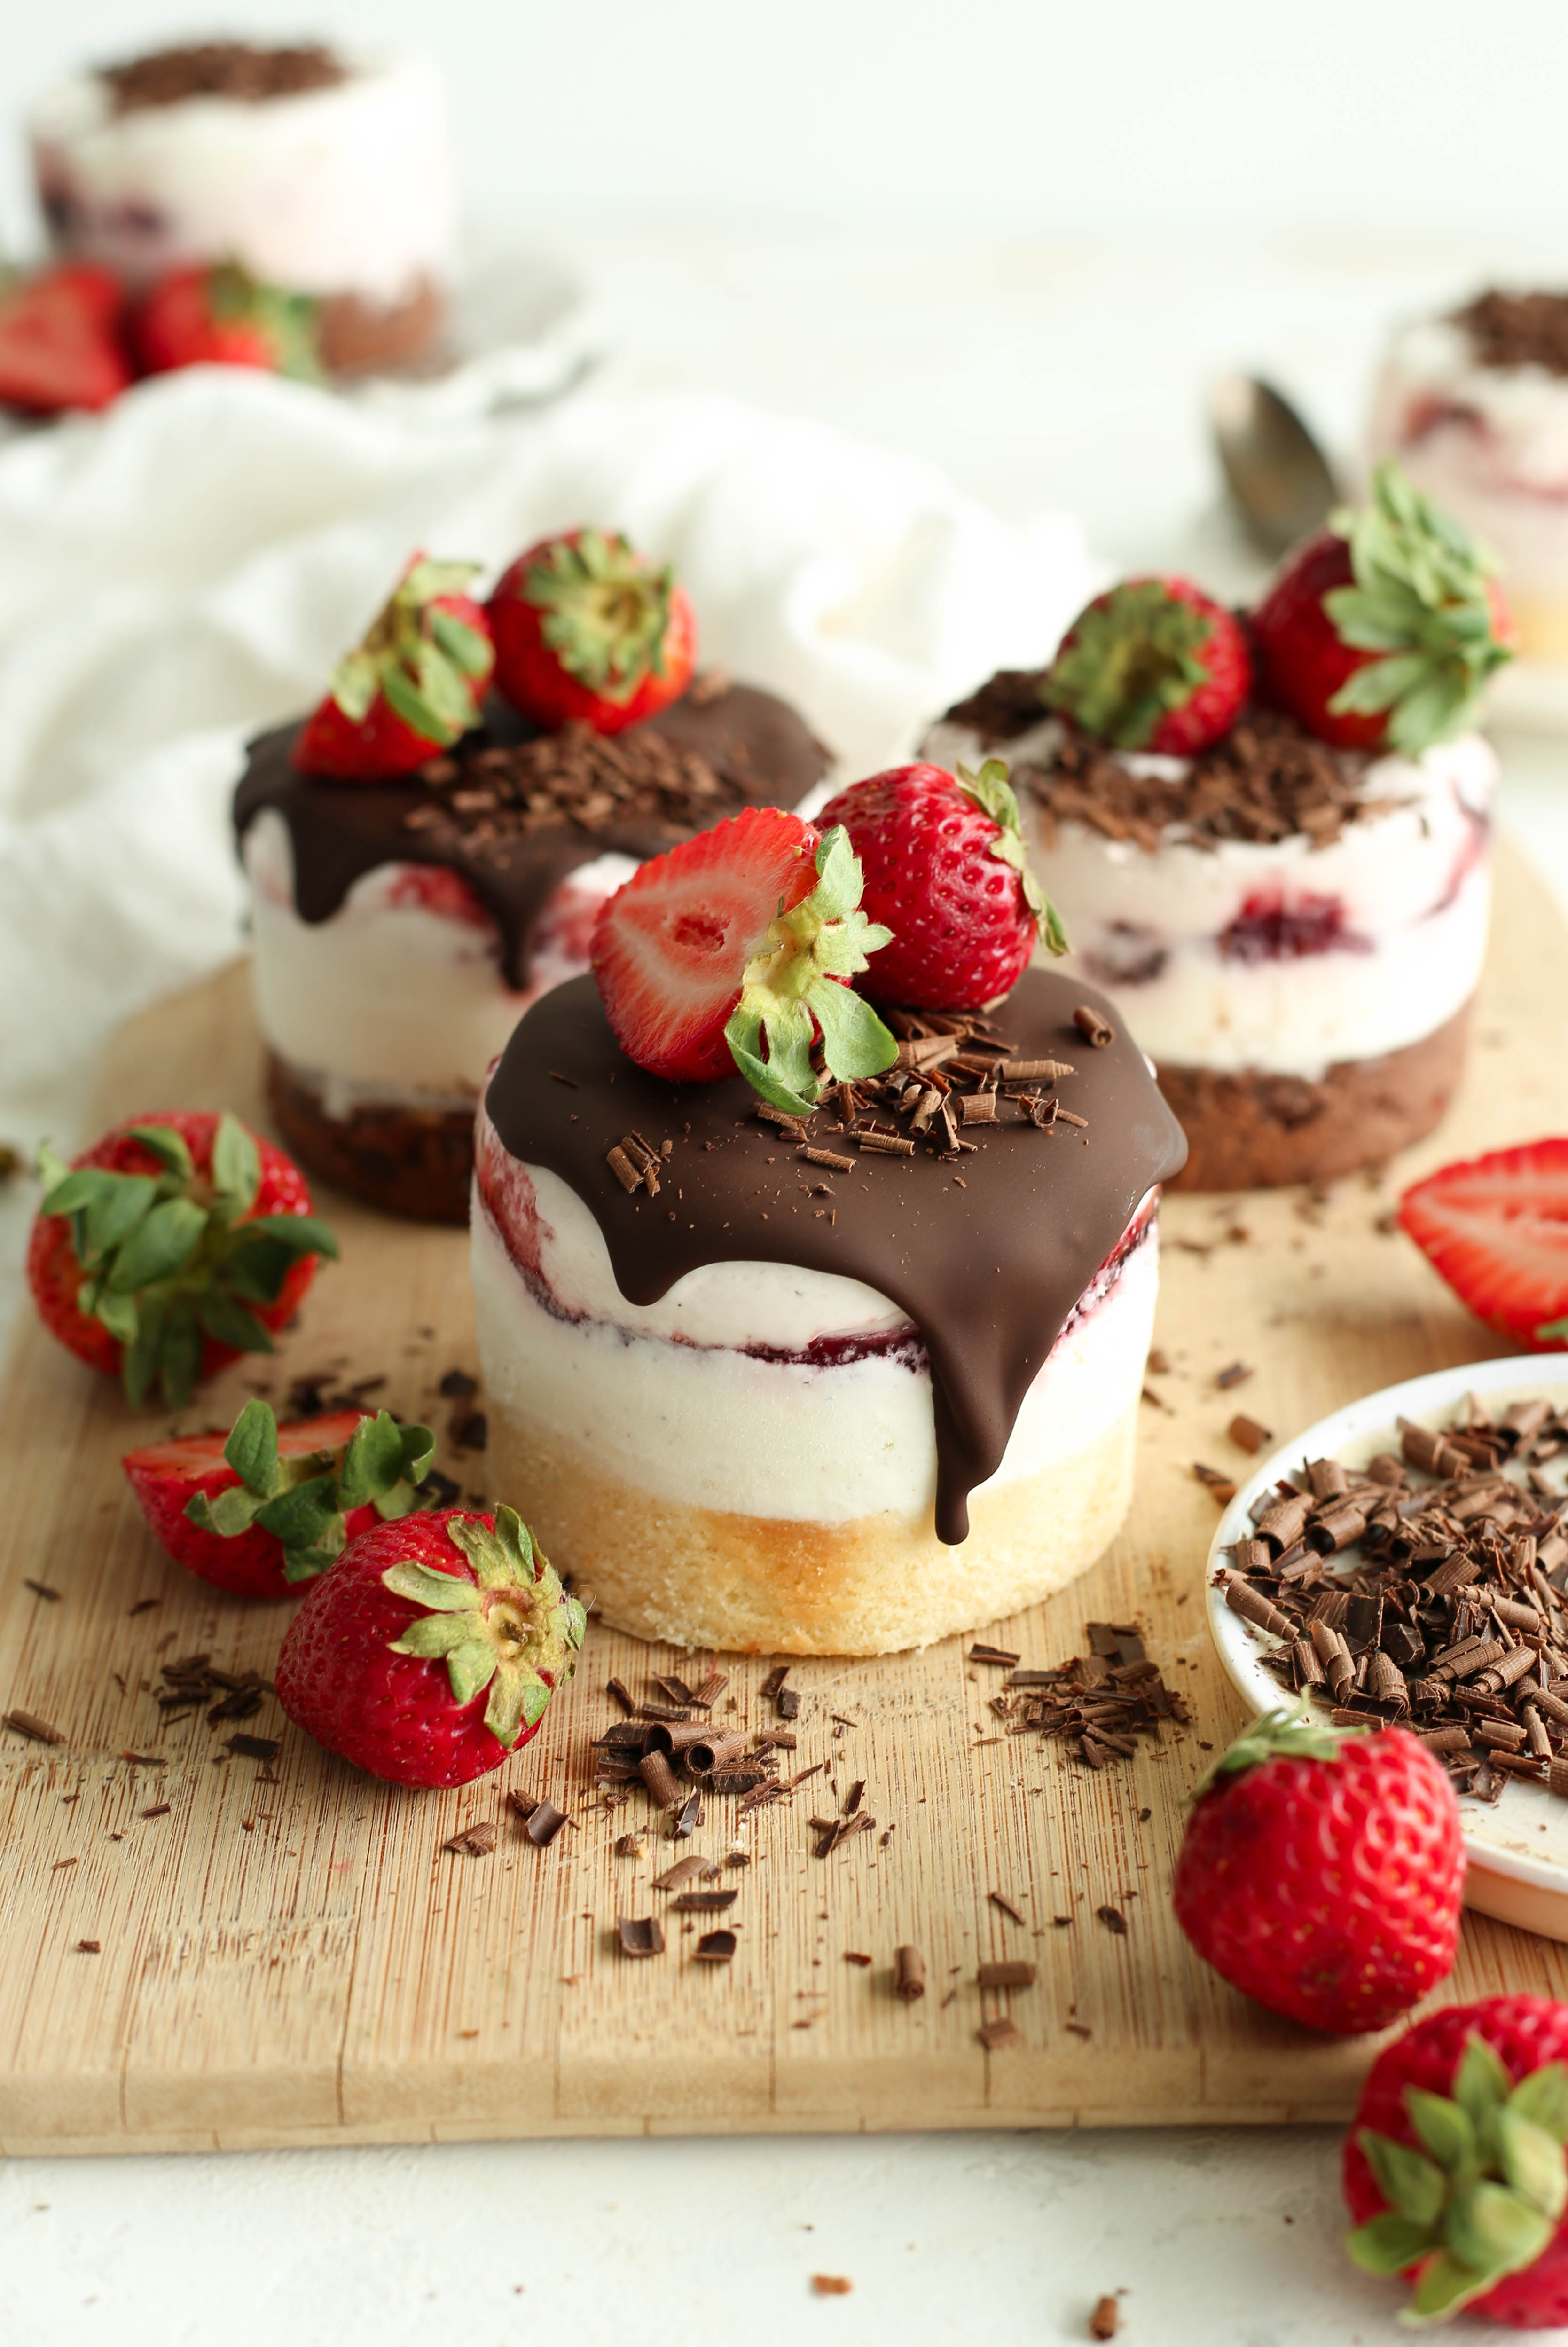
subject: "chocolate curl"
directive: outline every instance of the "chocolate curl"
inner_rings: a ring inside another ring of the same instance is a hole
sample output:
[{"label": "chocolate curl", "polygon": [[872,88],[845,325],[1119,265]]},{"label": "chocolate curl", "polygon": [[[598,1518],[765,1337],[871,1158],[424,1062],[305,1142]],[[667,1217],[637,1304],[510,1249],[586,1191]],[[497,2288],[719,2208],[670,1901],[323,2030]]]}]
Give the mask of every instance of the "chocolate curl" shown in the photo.
[{"label": "chocolate curl", "polygon": [[1228,1608],[1243,1619],[1279,1637],[1291,1638],[1295,1625],[1262,1594],[1239,1576],[1233,1576],[1225,1586],[1225,1603]]},{"label": "chocolate curl", "polygon": [[681,1799],[681,1788],[666,1755],[662,1751],[654,1750],[646,1754],[639,1764],[639,1772],[650,1796],[660,1808],[671,1808]]},{"label": "chocolate curl", "polygon": [[651,1723],[648,1738],[648,1749],[671,1758],[685,1754],[693,1746],[706,1742],[711,1738],[712,1729],[706,1722],[669,1722]]},{"label": "chocolate curl", "polygon": [[1297,1494],[1272,1504],[1258,1522],[1255,1530],[1257,1538],[1273,1543],[1276,1553],[1290,1549],[1301,1536],[1313,1505],[1310,1496]]},{"label": "chocolate curl", "polygon": [[923,1997],[926,1992],[925,1962],[920,1951],[912,1945],[903,1945],[896,1949],[894,1962],[894,1985],[897,1995],[903,2001],[911,2002]]},{"label": "chocolate curl", "polygon": [[715,1770],[732,1765],[746,1752],[745,1735],[741,1730],[714,1735],[711,1730],[702,1737],[686,1744],[684,1758],[687,1768],[693,1777],[704,1779],[711,1778]]},{"label": "chocolate curl", "polygon": [[1320,1555],[1333,1555],[1359,1540],[1366,1528],[1367,1520],[1363,1509],[1348,1499],[1342,1505],[1325,1512],[1306,1532],[1307,1542]]}]

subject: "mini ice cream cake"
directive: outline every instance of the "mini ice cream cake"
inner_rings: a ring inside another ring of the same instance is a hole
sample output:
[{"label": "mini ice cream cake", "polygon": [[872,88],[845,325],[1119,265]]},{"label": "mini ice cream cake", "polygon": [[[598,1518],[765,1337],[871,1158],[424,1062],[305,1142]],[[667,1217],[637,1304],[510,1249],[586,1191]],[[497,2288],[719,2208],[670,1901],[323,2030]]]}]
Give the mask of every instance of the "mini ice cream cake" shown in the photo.
[{"label": "mini ice cream cake", "polygon": [[421,51],[393,45],[268,46],[225,41],[179,46],[69,76],[35,103],[30,126],[37,190],[57,251],[108,266],[138,290],[173,267],[233,261],[257,280],[319,300],[322,354],[328,365],[343,370],[408,360],[426,351],[439,333],[456,222],[443,82],[435,61]]},{"label": "mini ice cream cake", "polygon": [[1089,607],[1047,670],[1000,674],[931,729],[927,752],[948,764],[1000,753],[1010,759],[1040,874],[1061,908],[1078,971],[1114,988],[1192,1145],[1183,1185],[1214,1190],[1329,1179],[1409,1145],[1438,1123],[1462,1070],[1468,1012],[1485,952],[1490,897],[1489,812],[1496,760],[1474,727],[1481,686],[1507,652],[1508,619],[1468,537],[1386,468],[1371,507],[1337,522],[1290,559],[1245,629],[1182,580],[1132,580]]},{"label": "mini ice cream cake", "polygon": [[[784,1653],[873,1653],[916,1646],[1035,1602],[1083,1572],[1118,1531],[1130,1500],[1135,1425],[1157,1281],[1156,1190],[1184,1155],[1179,1130],[1108,1000],[1079,981],[1025,967],[1037,932],[1009,830],[970,802],[956,823],[981,835],[983,913],[1003,918],[1017,944],[995,1009],[868,1012],[876,956],[889,934],[857,909],[862,876],[843,825],[822,836],[792,815],[746,813],[644,868],[599,916],[594,973],[544,996],[521,1021],[490,1081],[479,1121],[471,1245],[495,1472],[521,1491],[549,1553],[592,1585],[604,1617],[648,1637]],[[958,804],[961,784],[926,767],[876,779],[867,851],[902,863],[910,917],[901,944],[920,931],[939,789]],[[995,979],[999,958],[948,937],[948,999]],[[900,850],[886,815],[896,795],[928,829]]]},{"label": "mini ice cream cake", "polygon": [[1375,394],[1368,437],[1373,457],[1396,456],[1414,482],[1462,519],[1498,555],[1525,655],[1568,663],[1568,293],[1492,289],[1450,315],[1413,323],[1398,334],[1385,360]]},{"label": "mini ice cream cake", "polygon": [[[486,610],[466,595],[473,567],[418,559],[315,713],[256,739],[234,805],[241,851],[251,886],[255,991],[274,1118],[295,1153],[317,1173],[392,1212],[461,1223],[466,1219],[475,1108],[487,1068],[539,992],[587,969],[594,916],[641,861],[743,805],[799,799],[822,778],[827,756],[790,707],[763,690],[692,672],[694,639],[686,613],[681,659],[666,661],[657,683],[677,695],[618,733],[597,731],[591,698],[583,715],[548,733],[488,682],[520,691],[513,664],[491,644],[504,579]],[[685,605],[679,588],[643,566],[664,607]]]}]

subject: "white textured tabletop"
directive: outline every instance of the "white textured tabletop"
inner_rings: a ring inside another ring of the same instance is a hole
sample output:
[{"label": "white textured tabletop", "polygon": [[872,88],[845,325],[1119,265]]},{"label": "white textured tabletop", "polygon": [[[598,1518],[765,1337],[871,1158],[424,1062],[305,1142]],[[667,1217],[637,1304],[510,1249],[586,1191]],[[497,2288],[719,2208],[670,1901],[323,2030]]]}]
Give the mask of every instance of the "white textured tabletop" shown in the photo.
[{"label": "white textured tabletop", "polygon": [[[383,2347],[436,2340],[500,2347],[551,2334],[584,2347],[631,2335],[653,2347],[704,2332],[866,2342],[902,2333],[969,2342],[1082,2339],[1093,2301],[1123,2291],[1123,2338],[1153,2347],[1294,2347],[1397,2339],[1389,2293],[1356,2277],[1340,2256],[1336,2137],[1308,2130],[533,2144],[0,2165],[0,2335],[9,2347],[181,2347],[222,2327],[251,2347]],[[633,383],[694,382],[815,415],[932,457],[1013,520],[1051,505],[1077,509],[1097,548],[1118,565],[1182,559],[1232,592],[1248,585],[1248,562],[1218,518],[1198,414],[1203,383],[1222,365],[1261,364],[1297,387],[1330,435],[1350,436],[1368,361],[1389,314],[1470,282],[1483,260],[1458,246],[1369,251],[1364,240],[1273,248],[1045,244],[979,238],[677,238],[626,226],[581,238],[570,258],[605,287],[619,333],[610,374]],[[1503,815],[1568,907],[1568,745],[1506,739]],[[18,1140],[79,1137],[79,1086],[7,1107]],[[11,1297],[30,1198],[17,1183],[0,1200],[0,1256]],[[847,2278],[847,2294],[814,2295],[814,2273]]]}]

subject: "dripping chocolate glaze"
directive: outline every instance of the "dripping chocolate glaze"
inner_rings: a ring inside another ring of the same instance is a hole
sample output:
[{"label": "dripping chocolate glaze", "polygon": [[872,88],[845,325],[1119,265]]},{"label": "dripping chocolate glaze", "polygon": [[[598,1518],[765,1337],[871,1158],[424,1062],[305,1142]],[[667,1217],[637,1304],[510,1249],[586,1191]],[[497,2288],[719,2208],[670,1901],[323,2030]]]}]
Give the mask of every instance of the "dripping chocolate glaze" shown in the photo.
[{"label": "dripping chocolate glaze", "polygon": [[[649,733],[703,762],[718,783],[717,794],[687,821],[636,814],[588,825],[567,817],[526,831],[501,816],[410,829],[407,819],[450,805],[450,791],[438,792],[418,775],[368,785],[301,774],[289,762],[299,723],[274,729],[255,738],[234,800],[234,823],[240,839],[263,808],[276,809],[288,826],[293,848],[296,910],[308,924],[333,916],[356,879],[390,861],[450,868],[467,882],[498,925],[505,981],[518,991],[527,986],[532,933],[551,895],[571,871],[610,851],[644,860],[747,805],[793,807],[825,774],[830,757],[790,705],[759,688],[703,681],[697,691],[617,739],[629,743]],[[487,701],[483,725],[449,753],[462,771],[462,781],[485,782],[474,761],[486,750],[538,741],[540,733],[494,694]]]},{"label": "dripping chocolate glaze", "polygon": [[[1181,1170],[1187,1143],[1112,1004],[1081,980],[1030,969],[992,1018],[1018,1056],[1063,1058],[1077,1071],[1058,1084],[1062,1104],[1087,1119],[1087,1129],[997,1125],[956,1165],[918,1148],[914,1157],[856,1155],[831,1114],[815,1117],[812,1139],[856,1158],[852,1173],[827,1173],[800,1158],[787,1137],[754,1116],[755,1096],[742,1079],[676,1087],[637,1068],[615,1044],[591,978],[575,979],[544,996],[520,1020],[493,1075],[485,1103],[503,1145],[515,1159],[550,1169],[583,1200],[602,1230],[620,1291],[633,1305],[653,1304],[691,1270],[714,1261],[774,1261],[858,1279],[895,1302],[922,1333],[931,1367],[938,1461],[937,1532],[949,1545],[967,1536],[968,1493],[999,1466],[1024,1396],[1076,1303],[1119,1241],[1146,1191]],[[657,1198],[627,1195],[605,1159],[629,1131],[674,1148]],[[1075,1005],[1099,1009],[1117,1031],[1113,1044],[1094,1050],[1072,1020]],[[820,1181],[832,1184],[829,1199],[803,1194]]]}]

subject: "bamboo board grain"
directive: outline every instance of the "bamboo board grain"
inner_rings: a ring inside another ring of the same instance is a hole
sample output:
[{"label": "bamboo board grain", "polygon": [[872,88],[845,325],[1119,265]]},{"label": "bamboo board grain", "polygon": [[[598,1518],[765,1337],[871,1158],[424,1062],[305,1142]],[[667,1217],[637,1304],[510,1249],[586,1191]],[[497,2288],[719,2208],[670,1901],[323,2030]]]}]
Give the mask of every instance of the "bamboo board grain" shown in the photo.
[{"label": "bamboo board grain", "polygon": [[[1441,1134],[1378,1184],[1356,1178],[1322,1204],[1296,1194],[1167,1201],[1159,1341],[1172,1363],[1144,1416],[1138,1500],[1128,1531],[1091,1574],[1048,1605],[983,1630],[1037,1665],[1081,1651],[1086,1619],[1142,1620],[1153,1655],[1193,1704],[1194,1724],[1123,1768],[1091,1777],[1034,1739],[991,1740],[998,1676],[964,1661],[965,1640],[891,1661],[797,1663],[799,1764],[829,1763],[794,1799],[744,1819],[720,1802],[693,1842],[617,1859],[611,1844],[643,1809],[600,1809],[586,1776],[611,1671],[635,1687],[687,1658],[594,1627],[578,1684],[526,1753],[461,1793],[410,1795],[354,1774],[265,1712],[249,1726],[283,1737],[274,1768],[229,1758],[200,1714],[162,1727],[147,1686],[166,1657],[207,1648],[220,1665],[270,1669],[288,1609],[220,1598],[163,1559],[128,1494],[118,1460],[149,1429],[29,1323],[18,1335],[0,1399],[8,1442],[0,1543],[0,1710],[20,1705],[66,1731],[58,1748],[0,1736],[0,2152],[98,2151],[491,2137],[1340,2118],[1374,2046],[1315,2039],[1249,2006],[1189,1956],[1166,1896],[1186,1792],[1238,1717],[1204,1634],[1201,1578],[1215,1512],[1190,1462],[1243,1468],[1223,1430],[1238,1403],[1281,1434],[1389,1379],[1496,1350],[1402,1239],[1378,1228],[1398,1184],[1441,1158],[1568,1125],[1568,1074],[1555,1009],[1568,992],[1568,935],[1538,887],[1507,854],[1469,1085]],[[388,1223],[326,1194],[345,1256],[323,1275],[277,1362],[231,1370],[184,1423],[227,1421],[248,1384],[326,1369],[388,1379],[376,1399],[445,1421],[434,1388],[446,1368],[476,1366],[462,1235]],[[257,1051],[242,965],[128,1028],[103,1078],[101,1116],[226,1102],[257,1117]],[[614,1919],[664,1911],[650,1877],[692,1847],[718,1860],[737,1846],[734,1964],[702,1967],[674,1914],[662,1957],[633,1963],[616,1951]],[[1472,1916],[1445,1998],[1511,1987],[1568,1995],[1568,1950]],[[528,1846],[502,1806],[509,1786],[553,1793],[575,1821],[546,1852]],[[832,1813],[856,1778],[881,1826],[818,1862],[806,1816]],[[757,1692],[769,1659],[723,1657],[738,1725],[772,1724]],[[1033,1988],[981,1997],[977,1963],[1026,1955],[1040,1967]],[[925,1951],[930,1990],[915,2004],[892,1994],[892,1952],[906,1941]],[[445,1853],[446,1837],[481,1819],[501,1822],[492,1859]],[[988,2054],[977,2029],[1005,2005],[1020,2042]],[[466,1491],[486,1490],[483,1455],[442,1450]],[[1255,1373],[1231,1394],[1213,1378],[1236,1358]],[[1102,1904],[1125,1913],[1125,1937],[1095,1920]],[[126,1749],[164,1754],[161,1767],[130,1766]]]}]

